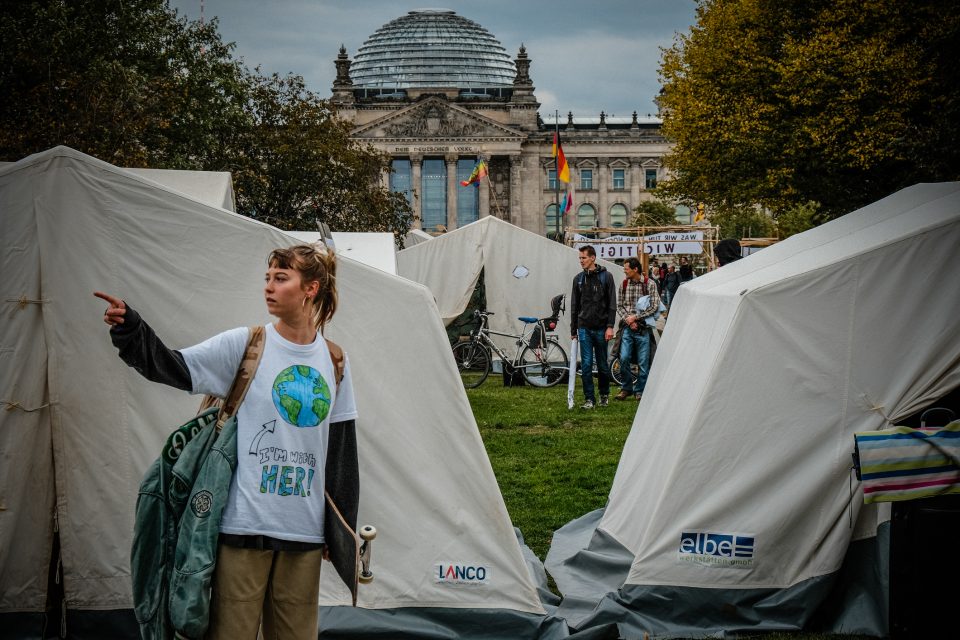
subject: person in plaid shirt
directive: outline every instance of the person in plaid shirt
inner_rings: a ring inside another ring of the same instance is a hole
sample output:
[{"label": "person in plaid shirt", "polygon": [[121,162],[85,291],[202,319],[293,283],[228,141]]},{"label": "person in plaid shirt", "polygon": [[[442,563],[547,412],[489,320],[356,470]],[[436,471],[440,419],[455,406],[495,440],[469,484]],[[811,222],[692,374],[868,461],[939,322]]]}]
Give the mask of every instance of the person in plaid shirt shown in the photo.
[{"label": "person in plaid shirt", "polygon": [[[633,396],[639,401],[646,386],[649,371],[650,331],[646,324],[645,319],[656,314],[660,304],[660,299],[656,282],[645,275],[639,259],[631,256],[624,262],[624,271],[627,277],[620,289],[620,301],[617,308],[617,312],[624,326],[620,349],[620,370],[622,378],[622,387],[615,399],[624,400]],[[644,296],[649,296],[649,301],[645,308],[638,311],[636,307],[637,303]],[[638,367],[638,375],[634,382],[631,364],[635,357]]]}]

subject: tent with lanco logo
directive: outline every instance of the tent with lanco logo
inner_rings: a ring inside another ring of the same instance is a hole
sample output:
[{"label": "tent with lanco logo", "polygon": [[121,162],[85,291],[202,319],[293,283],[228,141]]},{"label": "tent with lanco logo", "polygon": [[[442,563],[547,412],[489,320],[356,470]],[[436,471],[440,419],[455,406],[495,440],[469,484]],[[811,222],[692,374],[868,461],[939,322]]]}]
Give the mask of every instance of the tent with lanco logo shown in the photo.
[{"label": "tent with lanco logo", "polygon": [[[268,323],[261,285],[270,250],[297,242],[278,230],[68,148],[58,147],[0,167],[0,400],[0,589],[0,625],[6,638],[37,638],[44,628],[64,629],[68,638],[139,637],[132,601],[129,558],[138,485],[169,433],[196,413],[199,399],[143,379],[119,360],[102,321],[103,303],[91,294],[98,289],[122,296],[149,321],[170,348],[183,348],[231,327]],[[565,636],[566,625],[548,619],[507,513],[457,372],[432,295],[423,286],[338,256],[339,309],[326,334],[348,354],[357,403],[361,489],[359,522],[378,528],[373,555],[374,582],[360,587],[358,608],[351,608],[349,593],[329,564],[324,565],[319,603],[321,634],[341,638],[398,637],[525,638]]]}]

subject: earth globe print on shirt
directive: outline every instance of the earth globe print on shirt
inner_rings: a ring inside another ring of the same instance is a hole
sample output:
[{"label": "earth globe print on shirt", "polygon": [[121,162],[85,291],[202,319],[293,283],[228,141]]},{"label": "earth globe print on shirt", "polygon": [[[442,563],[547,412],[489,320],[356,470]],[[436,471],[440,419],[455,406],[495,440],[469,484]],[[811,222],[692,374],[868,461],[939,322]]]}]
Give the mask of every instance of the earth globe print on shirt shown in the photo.
[{"label": "earth globe print on shirt", "polygon": [[330,390],[326,381],[318,371],[307,365],[293,365],[280,372],[275,379],[272,388],[272,397],[276,408],[282,418],[288,423],[297,427],[315,427],[322,423],[329,413],[331,401]]}]

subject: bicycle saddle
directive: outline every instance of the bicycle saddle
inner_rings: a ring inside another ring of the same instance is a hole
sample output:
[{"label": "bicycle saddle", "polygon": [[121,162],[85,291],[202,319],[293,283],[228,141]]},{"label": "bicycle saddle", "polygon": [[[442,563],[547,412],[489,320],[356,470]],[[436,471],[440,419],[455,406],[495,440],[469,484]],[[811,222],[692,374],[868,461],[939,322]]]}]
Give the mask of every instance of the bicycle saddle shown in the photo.
[{"label": "bicycle saddle", "polygon": [[538,322],[538,318],[528,317],[518,317],[518,321],[519,320],[525,323],[534,323]]}]

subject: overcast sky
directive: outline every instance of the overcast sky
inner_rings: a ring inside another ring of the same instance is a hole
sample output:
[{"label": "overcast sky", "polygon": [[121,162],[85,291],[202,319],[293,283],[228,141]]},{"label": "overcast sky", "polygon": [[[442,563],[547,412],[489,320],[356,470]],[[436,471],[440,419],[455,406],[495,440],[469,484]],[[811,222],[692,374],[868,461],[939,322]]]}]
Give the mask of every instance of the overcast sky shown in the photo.
[{"label": "overcast sky", "polygon": [[[352,60],[365,40],[384,24],[416,8],[447,8],[484,26],[502,45],[513,59],[523,43],[531,59],[531,74],[542,117],[557,111],[582,116],[598,115],[602,109],[609,115],[628,116],[635,110],[641,115],[657,112],[653,100],[659,90],[658,71],[661,47],[670,47],[677,33],[687,33],[694,20],[695,0],[439,0],[419,1],[397,0],[203,0],[205,19],[217,16],[222,40],[236,43],[235,55],[241,57],[250,69],[259,65],[264,72],[293,73],[304,76],[309,90],[328,98],[335,73],[334,60],[342,42]],[[189,19],[199,19],[201,0],[170,0],[170,4]]]}]

